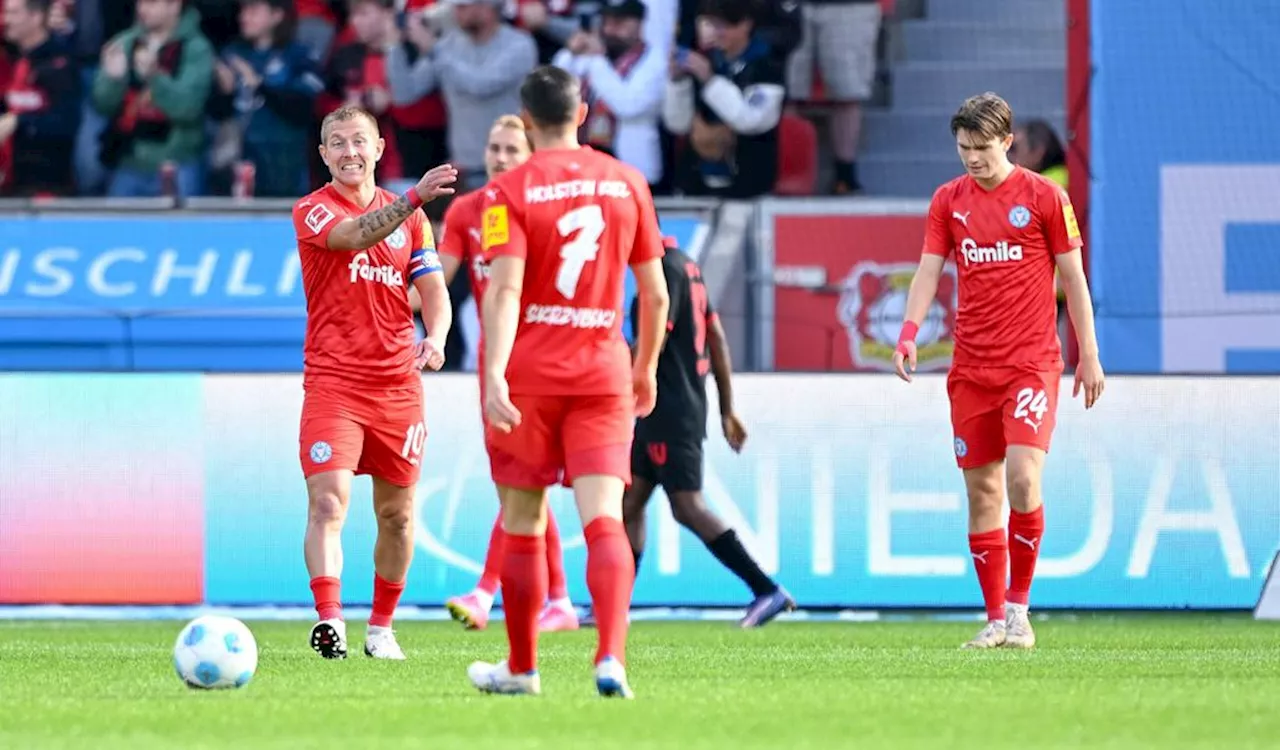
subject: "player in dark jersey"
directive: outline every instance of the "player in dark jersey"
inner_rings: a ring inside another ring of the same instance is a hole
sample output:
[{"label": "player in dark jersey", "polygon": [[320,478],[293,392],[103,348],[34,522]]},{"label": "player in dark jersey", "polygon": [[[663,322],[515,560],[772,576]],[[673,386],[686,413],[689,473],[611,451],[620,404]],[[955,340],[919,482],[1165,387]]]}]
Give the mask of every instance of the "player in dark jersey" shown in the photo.
[{"label": "player in dark jersey", "polygon": [[[711,305],[699,266],[666,237],[663,269],[669,293],[668,335],[659,359],[657,405],[650,415],[636,421],[631,461],[633,481],[624,498],[624,521],[638,570],[645,542],[647,504],[655,488],[661,486],[668,495],[675,520],[698,536],[713,555],[751,589],[754,599],[740,625],[744,627],[760,627],[784,611],[795,609],[794,599],[762,570],[733,531],[707,507],[702,496],[703,454],[708,408],[705,380],[708,372],[713,371],[718,388],[722,430],[732,450],[740,452],[747,437],[745,428],[733,409],[730,354],[724,331]],[[632,323],[638,318],[633,309]]]}]

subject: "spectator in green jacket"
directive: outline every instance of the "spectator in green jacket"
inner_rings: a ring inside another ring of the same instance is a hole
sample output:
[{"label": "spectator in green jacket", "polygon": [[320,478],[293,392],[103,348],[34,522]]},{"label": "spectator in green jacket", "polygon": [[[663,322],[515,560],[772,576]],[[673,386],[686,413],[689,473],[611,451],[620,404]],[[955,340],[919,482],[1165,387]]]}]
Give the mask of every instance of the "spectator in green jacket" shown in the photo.
[{"label": "spectator in green jacket", "polygon": [[100,159],[111,172],[107,195],[119,197],[149,197],[172,194],[184,197],[202,193],[205,145],[205,109],[212,83],[214,56],[212,47],[200,31],[200,16],[187,0],[136,0],[136,20],[134,25],[106,43],[92,91],[94,107],[110,121],[103,135]]}]

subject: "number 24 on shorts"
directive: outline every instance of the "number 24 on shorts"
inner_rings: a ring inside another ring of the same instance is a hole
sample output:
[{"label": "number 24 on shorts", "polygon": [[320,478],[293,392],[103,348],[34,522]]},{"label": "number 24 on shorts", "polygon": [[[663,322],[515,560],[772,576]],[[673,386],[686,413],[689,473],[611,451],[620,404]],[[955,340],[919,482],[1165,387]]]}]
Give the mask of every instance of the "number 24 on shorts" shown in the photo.
[{"label": "number 24 on shorts", "polygon": [[1013,418],[1022,420],[1038,432],[1048,407],[1047,395],[1043,389],[1033,389],[1028,387],[1020,390],[1017,395]]},{"label": "number 24 on shorts", "polygon": [[561,236],[567,238],[577,232],[576,236],[561,246],[560,254],[561,262],[556,279],[556,288],[567,300],[574,298],[585,264],[596,259],[600,247],[599,240],[605,230],[605,222],[601,205],[593,204],[567,211],[557,222],[557,229]]}]

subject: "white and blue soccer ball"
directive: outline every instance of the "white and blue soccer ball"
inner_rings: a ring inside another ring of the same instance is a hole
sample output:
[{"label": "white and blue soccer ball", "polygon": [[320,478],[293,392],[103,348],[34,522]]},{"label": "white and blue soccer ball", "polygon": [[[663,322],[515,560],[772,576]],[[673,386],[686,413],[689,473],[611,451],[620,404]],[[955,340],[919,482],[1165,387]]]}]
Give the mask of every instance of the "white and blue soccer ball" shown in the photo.
[{"label": "white and blue soccer ball", "polygon": [[243,622],[231,617],[210,615],[191,620],[181,631],[174,646],[173,661],[176,673],[189,687],[205,689],[238,688],[249,683],[255,673],[258,659],[258,649],[253,635]]}]

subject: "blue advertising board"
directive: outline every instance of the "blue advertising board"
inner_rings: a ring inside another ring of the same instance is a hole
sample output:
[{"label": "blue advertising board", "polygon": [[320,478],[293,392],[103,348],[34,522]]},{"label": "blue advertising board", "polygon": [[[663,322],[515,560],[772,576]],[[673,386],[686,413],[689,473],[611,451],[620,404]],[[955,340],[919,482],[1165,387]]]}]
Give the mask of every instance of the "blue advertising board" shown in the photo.
[{"label": "blue advertising board", "polygon": [[[301,548],[307,500],[298,460],[297,423],[302,397],[298,375],[0,375],[0,438],[6,462],[25,470],[0,473],[7,525],[0,525],[0,554],[60,527],[69,507],[109,532],[91,536],[96,560],[132,561],[142,538],[165,552],[148,577],[196,568],[195,596],[214,604],[310,604]],[[1113,378],[1100,405],[1086,413],[1079,400],[1064,399],[1045,475],[1046,528],[1031,600],[1039,608],[1252,608],[1280,539],[1280,379]],[[944,378],[930,375],[907,385],[883,376],[744,375],[735,380],[736,403],[752,434],[742,455],[734,454],[709,424],[705,494],[709,505],[732,526],[761,563],[806,606],[980,609],[981,598],[968,552],[963,480],[954,463]],[[404,602],[431,606],[474,586],[498,509],[481,435],[476,377],[456,374],[425,376],[428,436],[415,521],[416,553]],[[693,535],[677,526],[660,491],[649,504],[649,535],[634,597],[636,605],[743,605],[750,592],[725,571]],[[368,479],[356,479],[345,535],[344,599],[367,604],[371,596],[374,523]],[[585,604],[583,535],[569,493],[556,487],[550,498],[562,532],[571,596]],[[29,556],[11,559],[10,583],[40,582]],[[66,435],[75,435],[75,461],[67,462]]]},{"label": "blue advertising board", "polygon": [[1092,123],[1091,272],[1103,362],[1112,372],[1280,372],[1280,199],[1280,141],[1274,134],[1280,111],[1280,45],[1276,45],[1277,18],[1274,0],[1161,4],[1096,0],[1092,1]]},{"label": "blue advertising board", "polygon": [[[0,369],[190,369],[228,371],[292,370],[300,368],[305,305],[292,222],[282,216],[153,214],[68,217],[62,214],[0,217]],[[687,212],[674,212],[661,220],[663,232],[686,244],[694,240],[704,222]],[[628,300],[634,292],[634,281],[629,279]]]}]

